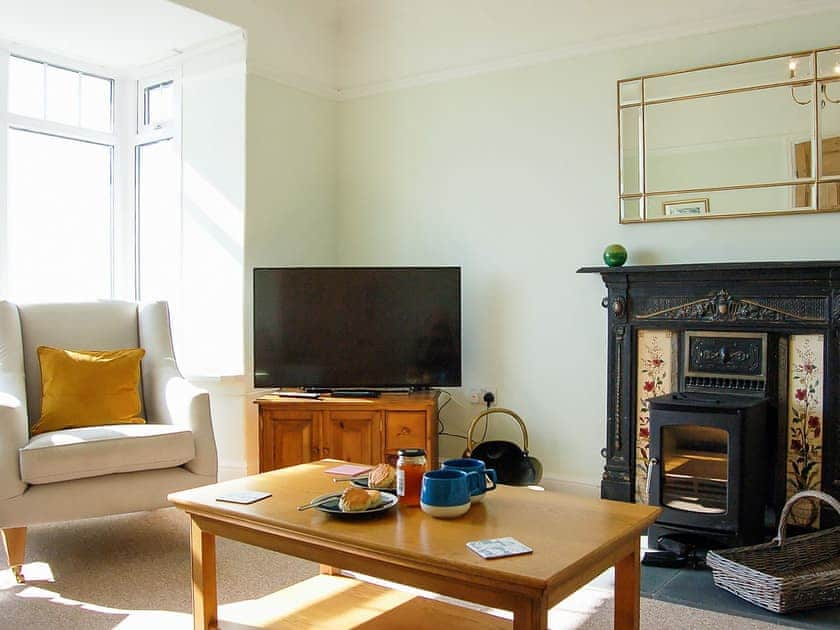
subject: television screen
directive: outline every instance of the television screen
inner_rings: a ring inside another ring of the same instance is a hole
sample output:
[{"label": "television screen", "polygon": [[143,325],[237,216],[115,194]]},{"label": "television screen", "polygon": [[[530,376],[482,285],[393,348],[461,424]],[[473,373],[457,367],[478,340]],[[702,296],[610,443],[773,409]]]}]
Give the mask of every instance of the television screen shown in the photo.
[{"label": "television screen", "polygon": [[256,387],[384,388],[394,387],[461,386],[461,304],[460,267],[412,268],[347,268],[259,268],[254,270],[254,367]]}]

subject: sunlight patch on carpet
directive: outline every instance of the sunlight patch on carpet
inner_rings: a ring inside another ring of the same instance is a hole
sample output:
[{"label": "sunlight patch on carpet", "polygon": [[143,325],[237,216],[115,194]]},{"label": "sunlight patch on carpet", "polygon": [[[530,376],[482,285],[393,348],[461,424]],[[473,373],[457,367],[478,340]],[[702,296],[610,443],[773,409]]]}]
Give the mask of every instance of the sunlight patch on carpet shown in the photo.
[{"label": "sunlight patch on carpet", "polygon": [[[25,577],[27,583],[40,582],[46,582],[53,583],[55,580],[52,570],[47,562],[34,562],[25,564],[22,566],[22,572]],[[17,582],[11,570],[0,571],[0,590],[7,590],[13,587],[21,586]]]}]

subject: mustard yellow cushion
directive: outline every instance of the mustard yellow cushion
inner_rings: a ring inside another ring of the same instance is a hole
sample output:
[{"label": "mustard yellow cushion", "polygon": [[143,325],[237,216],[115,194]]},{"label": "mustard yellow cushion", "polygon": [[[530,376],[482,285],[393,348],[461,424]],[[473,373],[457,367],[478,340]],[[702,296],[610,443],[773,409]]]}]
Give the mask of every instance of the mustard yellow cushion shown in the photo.
[{"label": "mustard yellow cushion", "polygon": [[40,346],[37,350],[41,370],[42,392],[41,417],[31,431],[32,435],[61,429],[112,424],[137,424],[146,422],[140,416],[141,405],[138,390],[140,375],[140,363],[146,351],[142,349],[126,349],[110,351],[79,351]]}]

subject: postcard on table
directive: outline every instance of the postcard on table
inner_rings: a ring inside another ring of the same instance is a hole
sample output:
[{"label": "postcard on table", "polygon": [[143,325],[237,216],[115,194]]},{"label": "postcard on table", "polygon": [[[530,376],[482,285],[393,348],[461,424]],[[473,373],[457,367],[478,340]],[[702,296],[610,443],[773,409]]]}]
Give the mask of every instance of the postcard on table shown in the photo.
[{"label": "postcard on table", "polygon": [[511,537],[503,537],[505,538],[490,539],[466,542],[466,546],[485,559],[499,558],[530,553],[534,550]]}]

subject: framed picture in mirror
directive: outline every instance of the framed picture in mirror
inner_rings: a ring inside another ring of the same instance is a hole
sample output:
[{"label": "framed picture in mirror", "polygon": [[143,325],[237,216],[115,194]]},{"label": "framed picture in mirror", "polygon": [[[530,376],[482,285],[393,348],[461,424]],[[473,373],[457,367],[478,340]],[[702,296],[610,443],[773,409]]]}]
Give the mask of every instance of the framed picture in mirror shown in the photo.
[{"label": "framed picture in mirror", "polygon": [[664,211],[664,215],[673,217],[684,216],[693,216],[709,214],[709,198],[698,199],[672,202],[667,202],[663,204]]}]

